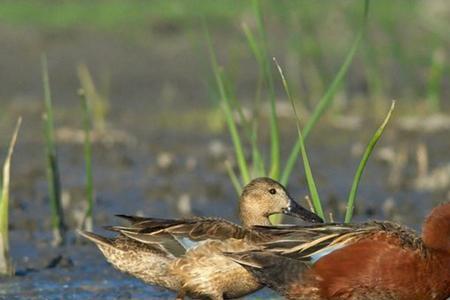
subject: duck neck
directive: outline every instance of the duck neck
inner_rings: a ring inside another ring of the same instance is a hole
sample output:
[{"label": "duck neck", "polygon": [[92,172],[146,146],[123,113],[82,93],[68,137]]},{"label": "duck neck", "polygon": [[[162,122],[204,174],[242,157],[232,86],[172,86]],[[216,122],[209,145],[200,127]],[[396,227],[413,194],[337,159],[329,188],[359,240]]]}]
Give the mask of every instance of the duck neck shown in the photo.
[{"label": "duck neck", "polygon": [[243,226],[248,227],[259,225],[272,225],[268,217],[260,212],[251,208],[247,208],[241,204],[240,209],[240,219],[242,223]]}]

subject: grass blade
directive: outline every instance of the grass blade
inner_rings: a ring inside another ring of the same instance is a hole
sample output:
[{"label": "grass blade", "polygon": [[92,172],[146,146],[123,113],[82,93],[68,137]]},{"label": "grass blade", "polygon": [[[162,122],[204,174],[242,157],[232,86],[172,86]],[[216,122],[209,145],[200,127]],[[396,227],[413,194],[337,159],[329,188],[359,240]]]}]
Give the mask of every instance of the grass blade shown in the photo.
[{"label": "grass blade", "polygon": [[431,64],[429,72],[429,77],[427,83],[427,96],[426,98],[428,102],[429,108],[434,112],[439,112],[441,108],[441,84],[443,81],[443,77],[445,69],[445,55],[443,49],[437,48],[434,52],[431,58]]},{"label": "grass blade", "polygon": [[10,168],[12,156],[21,124],[22,119],[20,117],[16,124],[16,126],[11,139],[6,158],[3,165],[2,175],[0,203],[0,275],[4,275],[11,276],[14,274],[14,269],[9,253],[9,198],[10,176]]},{"label": "grass blade", "polygon": [[[303,130],[303,138],[306,140],[310,132],[320,118],[331,104],[334,98],[334,96],[338,90],[358,48],[364,35],[367,23],[370,0],[365,0],[364,9],[364,17],[359,31],[344,61],[336,75],[307,122]],[[281,177],[281,183],[286,184],[295,164],[297,158],[297,154],[301,147],[301,142],[299,138],[294,146],[289,156]]]},{"label": "grass blade", "polygon": [[[261,41],[259,45],[260,60],[258,61],[268,87],[270,106],[269,126],[270,128],[270,146],[271,152],[270,168],[268,176],[276,180],[279,180],[280,174],[280,142],[279,129],[276,106],[275,92],[270,60],[267,49],[268,49],[266,32],[264,27],[263,18],[260,2],[259,0],[254,0],[253,4],[256,13],[259,37]],[[278,214],[269,217],[271,224],[278,224],[282,222],[283,216],[284,215]]]},{"label": "grass blade", "polygon": [[[258,177],[261,176],[266,175],[264,163],[262,156],[258,147],[257,140],[257,135],[259,123],[259,113],[261,105],[261,92],[262,86],[264,79],[264,72],[260,67],[258,78],[254,104],[253,110],[254,114],[251,140],[252,146],[252,154],[253,164],[256,170],[255,170]],[[242,26],[248,44],[259,65],[262,59],[262,55],[259,47],[257,43],[254,35],[245,22]]]},{"label": "grass blade", "polygon": [[254,35],[246,23],[243,23],[242,26],[244,33],[250,48],[258,63],[259,62],[263,60],[263,56],[260,50],[261,48],[258,44]]},{"label": "grass blade", "polygon": [[259,60],[258,62],[263,71],[268,86],[270,103],[270,118],[269,125],[270,123],[271,151],[271,165],[269,173],[270,177],[278,180],[280,176],[280,143],[279,128],[276,107],[276,103],[273,79],[270,60],[267,50],[268,49],[267,42],[267,37],[264,25],[262,12],[259,0],[254,0],[253,3],[254,8],[257,19],[257,24],[260,41],[262,42],[254,44],[259,47]]},{"label": "grass blade", "polygon": [[65,228],[62,208],[61,203],[61,189],[56,147],[54,140],[54,130],[53,115],[51,95],[48,72],[47,59],[43,54],[41,59],[42,65],[42,71],[44,91],[45,113],[43,116],[45,136],[46,140],[47,164],[47,176],[49,192],[49,196],[51,207],[51,221],[53,232],[53,245],[59,245],[64,242],[64,232]]},{"label": "grass blade", "polygon": [[93,227],[93,218],[94,196],[93,180],[92,167],[92,154],[91,137],[92,125],[91,114],[89,104],[87,100],[87,97],[83,89],[79,89],[79,94],[81,102],[83,109],[83,117],[84,139],[84,151],[85,169],[86,175],[85,180],[85,194],[88,204],[85,217],[82,225],[85,230],[92,231]]},{"label": "grass blade", "polygon": [[283,86],[290,102],[291,102],[296,119],[296,123],[299,137],[300,144],[300,148],[299,150],[302,157],[304,168],[308,186],[311,196],[311,198],[315,213],[325,220],[325,218],[317,188],[314,179],[312,172],[307,154],[305,145],[303,141],[303,138],[299,122],[299,118],[296,110],[294,101],[291,95],[287,81],[281,68],[276,59],[274,57],[274,61],[276,65],[282,80]]},{"label": "grass blade", "polygon": [[[230,100],[227,95],[223,78],[223,71],[219,68],[209,33],[207,30],[206,25],[205,27],[206,37],[212,66],[214,75],[219,92],[220,96],[220,105],[225,115],[225,119],[230,133],[234,148],[237,161],[242,179],[245,185],[247,183],[251,180],[247,162],[245,158],[245,154],[243,150],[241,139],[238,131],[236,122],[233,116],[232,106],[231,108]],[[242,188],[242,182],[241,185]]]},{"label": "grass blade", "polygon": [[91,74],[86,64],[82,63],[77,66],[77,73],[82,87],[86,96],[89,100],[90,106],[91,107],[90,111],[91,119],[93,119],[92,123],[97,130],[104,131],[106,128],[106,119],[109,109],[109,103],[108,99],[99,93],[95,85]]},{"label": "grass blade", "polygon": [[240,195],[242,191],[242,188],[238,178],[230,162],[228,160],[224,162],[227,170],[227,172],[231,180],[233,186],[237,194]]},{"label": "grass blade", "polygon": [[252,151],[252,156],[253,168],[252,173],[253,177],[261,177],[266,175],[264,160],[259,150],[257,140],[257,131],[256,127],[254,127],[251,139]]},{"label": "grass blade", "polygon": [[353,214],[354,208],[354,204],[357,193],[360,180],[365,167],[368,160],[376,144],[381,137],[395,107],[395,101],[393,101],[386,117],[369,142],[366,148],[355,174],[352,185],[349,195],[347,203],[347,208],[345,216],[345,222],[347,223],[351,221]]},{"label": "grass blade", "polygon": [[[237,112],[242,123],[242,126],[247,137],[251,145],[252,159],[252,165],[249,169],[250,175],[252,177],[259,177],[265,175],[265,171],[264,161],[258,146],[258,111],[254,109],[254,113],[252,119],[250,120],[246,117],[241,105],[230,88],[227,88],[226,91],[227,98],[230,99],[231,110]],[[225,86],[230,87],[230,81],[225,82],[229,84]]]}]

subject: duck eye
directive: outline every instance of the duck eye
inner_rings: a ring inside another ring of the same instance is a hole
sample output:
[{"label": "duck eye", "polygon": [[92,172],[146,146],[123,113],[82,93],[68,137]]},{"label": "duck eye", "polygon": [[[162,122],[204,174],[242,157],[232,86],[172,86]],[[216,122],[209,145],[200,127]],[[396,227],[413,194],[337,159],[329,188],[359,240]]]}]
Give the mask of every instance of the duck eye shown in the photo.
[{"label": "duck eye", "polygon": [[269,193],[273,195],[276,194],[276,189],[273,188],[269,190]]}]

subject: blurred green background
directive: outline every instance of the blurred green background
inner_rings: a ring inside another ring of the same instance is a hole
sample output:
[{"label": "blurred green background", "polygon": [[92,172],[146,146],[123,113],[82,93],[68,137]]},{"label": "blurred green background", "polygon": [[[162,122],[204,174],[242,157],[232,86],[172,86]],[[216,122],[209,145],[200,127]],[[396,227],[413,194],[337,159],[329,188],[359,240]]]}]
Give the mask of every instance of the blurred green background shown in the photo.
[{"label": "blurred green background", "polygon": [[[256,79],[256,69],[243,34],[242,23],[254,28],[256,22],[250,1],[203,1],[199,0],[145,1],[1,1],[0,6],[1,39],[10,52],[18,47],[29,56],[41,52],[48,52],[50,61],[57,47],[72,47],[72,53],[55,53],[62,60],[53,64],[76,64],[78,60],[86,61],[94,74],[101,79],[111,95],[117,95],[114,88],[118,81],[124,82],[120,75],[122,64],[131,64],[142,51],[154,57],[160,55],[159,64],[146,55],[140,58],[143,65],[137,68],[160,69],[151,76],[173,79],[189,86],[190,92],[194,88],[183,75],[203,81],[208,81],[209,71],[202,20],[209,26],[221,61],[245,98],[256,89],[251,85]],[[369,26],[362,48],[358,52],[334,108],[344,111],[355,107],[383,112],[391,99],[400,99],[400,110],[414,113],[446,110],[449,106],[450,9],[446,0],[418,0],[398,1],[378,0],[371,3]],[[310,110],[320,97],[342,62],[360,23],[362,7],[361,1],[276,1],[262,0],[265,25],[268,31],[269,52],[284,64],[296,95]],[[2,83],[1,101],[6,101],[18,91],[7,80]],[[2,78],[8,77],[8,63],[14,62],[2,55]],[[177,65],[163,63],[174,57],[180,61],[180,55],[187,59]],[[94,54],[86,53],[88,46],[107,56],[100,58]],[[135,70],[134,77],[146,77],[145,70]],[[192,93],[194,98],[209,98],[204,94]],[[108,65],[114,62],[117,68]],[[201,89],[207,93],[207,86]],[[129,77],[126,69],[122,72]]]}]

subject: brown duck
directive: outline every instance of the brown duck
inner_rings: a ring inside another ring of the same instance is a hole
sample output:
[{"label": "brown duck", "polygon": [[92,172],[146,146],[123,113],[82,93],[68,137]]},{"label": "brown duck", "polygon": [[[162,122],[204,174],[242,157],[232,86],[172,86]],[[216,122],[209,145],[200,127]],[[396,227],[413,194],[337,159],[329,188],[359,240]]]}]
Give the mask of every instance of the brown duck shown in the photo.
[{"label": "brown duck", "polygon": [[323,222],[318,216],[294,202],[280,183],[268,178],[257,178],[250,182],[244,189],[241,195],[239,204],[242,226],[218,218],[196,218],[180,220],[174,220],[136,217],[119,215],[131,222],[131,226],[115,226],[106,228],[119,233],[115,238],[106,238],[84,230],[80,234],[97,244],[109,262],[119,270],[131,274],[147,283],[157,285],[177,292],[177,299],[182,299],[187,296],[198,298],[221,299],[242,297],[263,287],[255,276],[223,253],[259,249],[256,244],[271,239],[271,235],[256,231],[250,228],[256,225],[270,225],[269,215],[281,213],[298,217],[309,222]]},{"label": "brown duck", "polygon": [[385,221],[373,221],[361,224],[325,224],[305,226],[290,226],[258,228],[259,233],[274,236],[269,242],[263,242],[264,250],[259,249],[238,253],[226,253],[253,273],[261,282],[276,290],[287,299],[298,300],[439,300],[450,299],[450,202],[435,207],[423,223],[422,236],[402,225]]}]

